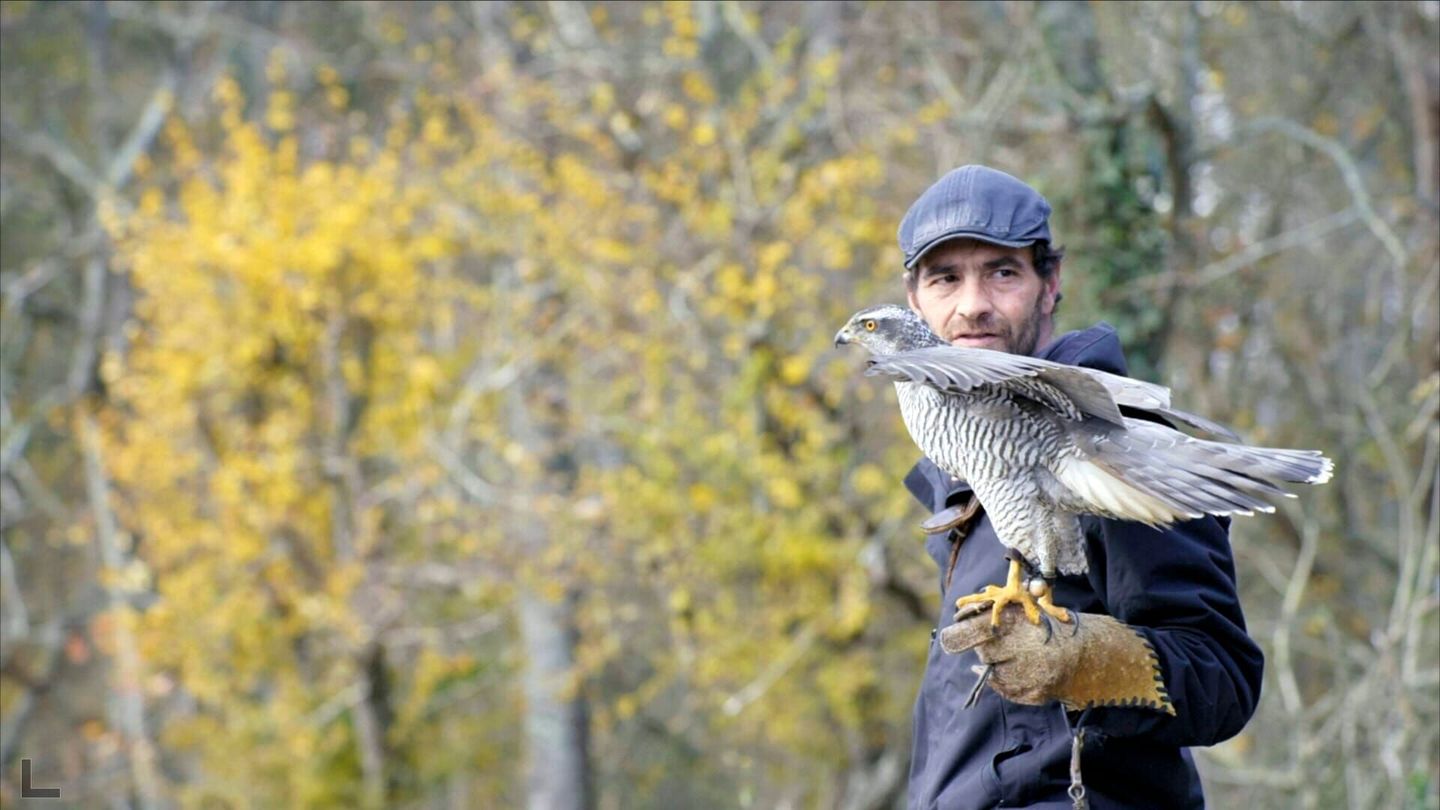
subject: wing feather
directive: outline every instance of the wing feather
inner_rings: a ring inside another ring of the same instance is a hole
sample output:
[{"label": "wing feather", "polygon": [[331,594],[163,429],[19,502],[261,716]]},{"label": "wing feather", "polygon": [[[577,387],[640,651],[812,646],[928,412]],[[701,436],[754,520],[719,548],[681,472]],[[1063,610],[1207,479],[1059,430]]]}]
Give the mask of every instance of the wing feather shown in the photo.
[{"label": "wing feather", "polygon": [[1053,386],[1072,401],[1079,411],[1118,426],[1126,425],[1118,408],[1124,407],[1147,412],[1211,435],[1238,442],[1240,438],[1225,426],[1171,406],[1171,392],[1167,387],[1094,369],[1067,365],[1032,357],[984,349],[949,346],[936,346],[872,358],[866,374],[888,376],[926,384],[950,393],[965,393],[985,385],[1002,385],[1021,378],[1037,379]]},{"label": "wing feather", "polygon": [[1089,376],[1088,370],[1031,357],[983,349],[948,346],[940,346],[902,352],[872,359],[866,374],[888,376],[929,385],[948,393],[966,393],[985,385],[1003,386],[1021,379],[1033,379],[1049,384],[1074,403],[1076,410],[1119,426],[1124,426],[1123,418],[1109,390],[1103,383]]},{"label": "wing feather", "polygon": [[1206,433],[1238,442],[1241,438],[1225,426],[1191,413],[1171,407],[1171,391],[1167,387],[1094,369],[1082,369],[1085,373],[1105,386],[1117,405],[1152,413]]}]

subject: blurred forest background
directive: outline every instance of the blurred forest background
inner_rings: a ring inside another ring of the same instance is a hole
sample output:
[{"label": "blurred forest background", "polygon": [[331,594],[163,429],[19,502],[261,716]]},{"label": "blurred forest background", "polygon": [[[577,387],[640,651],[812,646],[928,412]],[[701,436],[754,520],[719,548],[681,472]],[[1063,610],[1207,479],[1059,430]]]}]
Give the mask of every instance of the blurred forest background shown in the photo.
[{"label": "blurred forest background", "polygon": [[1244,734],[1197,756],[1215,807],[1440,808],[1439,325],[1440,3],[576,3],[0,2],[0,7],[3,322],[0,577],[0,798],[19,808],[20,759],[75,807],[891,808],[903,806],[912,705],[939,597],[902,476],[915,456],[888,390],[829,341],[852,310],[903,297],[894,229],[911,200],[948,168],[981,161],[1025,178],[1049,197],[1066,259],[1062,327],[1108,319],[1122,331],[1135,375],[1174,386],[1178,405],[1234,425],[1252,443],[1320,448],[1339,461],[1335,482],[1233,528],[1246,609],[1268,661],[1262,707]]}]

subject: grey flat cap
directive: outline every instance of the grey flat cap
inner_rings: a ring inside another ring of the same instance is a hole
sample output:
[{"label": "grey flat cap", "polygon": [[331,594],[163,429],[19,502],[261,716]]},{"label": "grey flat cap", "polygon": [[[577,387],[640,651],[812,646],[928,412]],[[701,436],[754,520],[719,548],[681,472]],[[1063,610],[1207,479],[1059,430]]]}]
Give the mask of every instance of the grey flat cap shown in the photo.
[{"label": "grey flat cap", "polygon": [[1051,239],[1048,220],[1052,208],[1041,195],[1028,185],[1009,174],[981,165],[966,165],[950,171],[921,195],[910,208],[899,226],[898,239],[906,269],[912,269],[929,249],[950,238],[967,237],[1007,247],[1021,247]]}]

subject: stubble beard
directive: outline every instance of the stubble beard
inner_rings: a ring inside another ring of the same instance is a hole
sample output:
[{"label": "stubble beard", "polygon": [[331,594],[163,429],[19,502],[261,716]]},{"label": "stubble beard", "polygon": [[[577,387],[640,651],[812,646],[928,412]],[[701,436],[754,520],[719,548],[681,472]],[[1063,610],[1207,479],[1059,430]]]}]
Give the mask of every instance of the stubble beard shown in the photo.
[{"label": "stubble beard", "polygon": [[1037,348],[1042,324],[1045,317],[1043,310],[1045,295],[1043,288],[1041,292],[1037,297],[1029,316],[1021,326],[1019,330],[1008,343],[1007,350],[1011,353],[1029,356],[1033,354]]}]

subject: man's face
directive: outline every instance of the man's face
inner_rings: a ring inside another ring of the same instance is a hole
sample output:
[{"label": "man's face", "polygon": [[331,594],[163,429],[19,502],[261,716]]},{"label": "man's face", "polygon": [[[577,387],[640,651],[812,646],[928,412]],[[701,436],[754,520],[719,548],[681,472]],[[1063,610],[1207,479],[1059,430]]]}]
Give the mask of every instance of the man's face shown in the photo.
[{"label": "man's face", "polygon": [[1042,279],[1033,267],[1031,247],[1009,248],[969,239],[954,239],[929,250],[917,268],[915,286],[909,290],[909,303],[939,336],[956,346],[982,348],[1028,355],[1050,340],[1054,307],[1059,285],[1059,268],[1047,279]]}]

